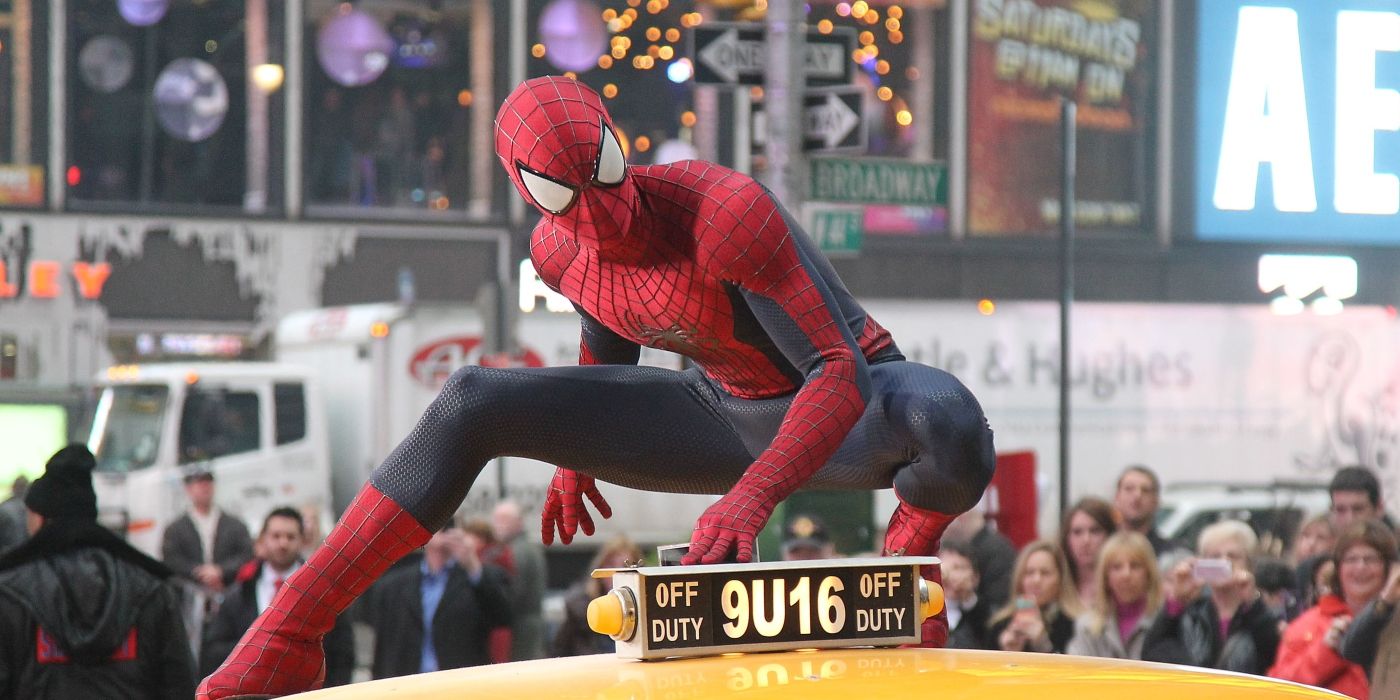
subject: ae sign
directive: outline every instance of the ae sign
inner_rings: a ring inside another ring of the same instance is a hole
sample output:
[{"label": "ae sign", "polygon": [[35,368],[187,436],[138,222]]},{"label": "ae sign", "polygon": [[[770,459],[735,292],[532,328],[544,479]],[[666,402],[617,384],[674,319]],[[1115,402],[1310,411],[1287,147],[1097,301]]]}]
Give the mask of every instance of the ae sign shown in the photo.
[{"label": "ae sign", "polygon": [[1194,213],[1201,239],[1380,243],[1400,244],[1400,41],[1400,0],[1346,0],[1341,2],[1214,0],[1198,3]]}]

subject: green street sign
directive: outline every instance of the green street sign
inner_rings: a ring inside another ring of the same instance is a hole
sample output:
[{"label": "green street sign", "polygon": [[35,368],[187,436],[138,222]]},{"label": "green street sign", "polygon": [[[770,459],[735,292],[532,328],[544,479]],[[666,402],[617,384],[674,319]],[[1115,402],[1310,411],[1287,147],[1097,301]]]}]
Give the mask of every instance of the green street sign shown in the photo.
[{"label": "green street sign", "polygon": [[863,236],[862,224],[863,212],[861,208],[839,207],[814,207],[808,206],[809,222],[808,233],[821,250],[829,255],[857,255],[861,247]]},{"label": "green street sign", "polygon": [[913,162],[890,159],[814,158],[810,161],[810,201],[937,207],[947,207],[947,164],[942,162]]}]

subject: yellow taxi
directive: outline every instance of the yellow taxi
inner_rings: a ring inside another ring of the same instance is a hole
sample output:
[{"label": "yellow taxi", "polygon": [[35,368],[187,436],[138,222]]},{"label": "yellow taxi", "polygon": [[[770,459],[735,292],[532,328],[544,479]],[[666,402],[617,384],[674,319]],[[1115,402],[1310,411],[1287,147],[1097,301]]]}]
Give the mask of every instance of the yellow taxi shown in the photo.
[{"label": "yellow taxi", "polygon": [[1163,664],[1045,654],[910,648],[897,646],[918,641],[922,620],[942,609],[942,591],[918,577],[919,565],[936,562],[935,558],[899,557],[703,566],[636,567],[595,572],[595,576],[612,576],[613,589],[589,605],[589,626],[616,639],[617,654],[500,664],[383,680],[297,695],[302,700],[445,700],[461,698],[632,700],[749,697],[848,700],[931,697],[941,700],[1055,700],[1223,698],[1246,700],[1342,698],[1333,692],[1267,678]]}]

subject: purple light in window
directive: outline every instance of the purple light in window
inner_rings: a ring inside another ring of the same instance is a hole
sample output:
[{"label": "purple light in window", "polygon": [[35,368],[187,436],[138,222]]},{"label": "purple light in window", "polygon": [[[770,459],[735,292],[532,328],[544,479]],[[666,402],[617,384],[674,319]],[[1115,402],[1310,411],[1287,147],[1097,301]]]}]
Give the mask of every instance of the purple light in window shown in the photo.
[{"label": "purple light in window", "polygon": [[150,26],[160,21],[168,11],[169,0],[118,0],[117,4],[120,15],[130,24],[136,26]]},{"label": "purple light in window", "polygon": [[606,47],[607,28],[602,19],[599,7],[590,0],[553,0],[542,12],[539,22],[540,41],[546,48],[546,60],[558,69],[580,72],[593,68]]},{"label": "purple light in window", "polygon": [[317,45],[317,59],[330,78],[341,85],[349,87],[361,86],[372,82],[380,76],[388,66],[396,44],[383,27],[374,17],[357,10],[342,11],[323,25],[318,34]]}]

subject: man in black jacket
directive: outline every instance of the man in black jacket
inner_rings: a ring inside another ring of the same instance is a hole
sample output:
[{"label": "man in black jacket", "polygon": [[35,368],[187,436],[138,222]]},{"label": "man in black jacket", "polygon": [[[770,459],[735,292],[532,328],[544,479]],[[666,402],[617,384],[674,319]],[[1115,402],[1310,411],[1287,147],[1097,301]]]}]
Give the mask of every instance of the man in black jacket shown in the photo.
[{"label": "man in black jacket", "polygon": [[450,522],[426,543],[420,565],[403,565],[392,571],[370,590],[365,609],[375,632],[373,677],[386,678],[489,663],[488,637],[492,629],[510,624],[512,614],[506,592],[506,574],[497,567],[483,564],[479,557],[481,541]]},{"label": "man in black jacket", "polygon": [[32,484],[25,498],[30,539],[0,557],[0,697],[33,700],[84,698],[187,700],[195,692],[195,669],[175,593],[165,582],[171,572],[99,525],[91,474],[96,462],[86,447],[74,444],[59,451],[47,462],[46,473]]},{"label": "man in black jacket", "polygon": [[252,541],[247,528],[241,520],[214,506],[214,476],[207,469],[199,468],[187,474],[184,479],[186,493],[190,501],[190,509],[167,527],[162,537],[162,558],[165,564],[178,575],[189,577],[213,592],[222,592],[226,586],[232,583],[240,567],[253,556]]},{"label": "man in black jacket", "polygon": [[[246,578],[240,577],[229,590],[213,619],[205,629],[200,656],[200,671],[202,676],[213,672],[225,659],[256,618],[268,605],[273,595],[302,563],[300,556],[305,537],[305,523],[299,511],[288,506],[272,510],[265,518],[257,541],[263,558],[245,569],[248,573]],[[326,668],[325,688],[349,683],[354,669],[354,651],[353,634],[348,619],[341,619],[325,638]]]}]

